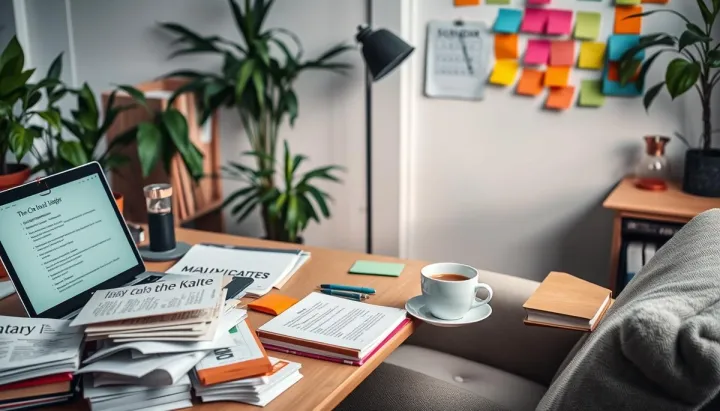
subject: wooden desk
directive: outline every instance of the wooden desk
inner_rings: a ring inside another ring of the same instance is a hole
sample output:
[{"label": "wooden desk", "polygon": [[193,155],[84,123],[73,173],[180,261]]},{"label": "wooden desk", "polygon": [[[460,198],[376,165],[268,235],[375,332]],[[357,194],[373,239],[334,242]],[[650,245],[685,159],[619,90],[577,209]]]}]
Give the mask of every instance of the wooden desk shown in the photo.
[{"label": "wooden desk", "polygon": [[[425,263],[414,261],[405,261],[394,258],[375,256],[369,257],[365,254],[302,246],[311,253],[313,257],[288,282],[280,292],[300,299],[311,292],[321,283],[341,283],[373,287],[378,291],[368,302],[374,304],[403,308],[406,300],[420,293],[419,271]],[[275,352],[268,352],[273,356],[302,363],[301,373],[303,378],[263,409],[268,411],[279,410],[329,410],[334,408],[394,350],[413,333],[417,324],[411,323],[404,328],[362,366],[358,367],[317,360]],[[193,244],[202,242],[254,246],[271,246],[281,248],[297,248],[296,245],[270,242],[254,239],[183,229],[178,229],[177,239]],[[407,265],[399,278],[346,274],[355,260],[367,258],[380,261],[402,262]],[[262,408],[238,403],[219,402],[203,404],[198,403],[192,410],[238,411],[245,410],[257,411]],[[0,301],[0,314],[24,316],[24,312],[16,295]],[[249,318],[252,327],[257,328],[273,317],[269,315],[250,311]],[[87,409],[85,402],[62,407],[49,407],[44,409],[61,410]],[[147,270],[163,272],[173,263],[150,263]]]},{"label": "wooden desk", "polygon": [[617,277],[622,241],[622,223],[624,218],[631,218],[684,224],[699,214],[713,208],[720,208],[720,199],[694,196],[683,192],[678,184],[670,183],[667,191],[649,191],[636,188],[632,178],[625,178],[620,182],[603,203],[603,207],[614,210],[613,232],[611,254],[610,286],[614,294],[618,288]]}]

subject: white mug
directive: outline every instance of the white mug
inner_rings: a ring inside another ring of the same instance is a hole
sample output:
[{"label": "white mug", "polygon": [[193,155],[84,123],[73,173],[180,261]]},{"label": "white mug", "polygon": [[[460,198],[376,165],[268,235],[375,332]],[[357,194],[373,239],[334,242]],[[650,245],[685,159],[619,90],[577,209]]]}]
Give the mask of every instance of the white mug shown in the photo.
[{"label": "white mug", "polygon": [[[478,270],[470,266],[456,263],[437,263],[426,266],[421,269],[421,283],[422,293],[425,298],[426,304],[431,314],[439,319],[452,320],[461,319],[470,309],[489,303],[493,296],[493,290],[488,284],[478,283]],[[479,289],[486,289],[488,294],[485,299],[480,299],[475,295]],[[464,279],[442,279],[437,277],[441,275],[446,275],[452,278],[464,277]]]}]

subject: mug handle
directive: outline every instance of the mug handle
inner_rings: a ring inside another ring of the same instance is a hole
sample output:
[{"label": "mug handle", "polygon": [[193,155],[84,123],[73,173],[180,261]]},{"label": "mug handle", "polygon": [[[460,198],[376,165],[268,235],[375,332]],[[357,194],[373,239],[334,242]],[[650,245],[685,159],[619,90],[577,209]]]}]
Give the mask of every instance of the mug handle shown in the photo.
[{"label": "mug handle", "polygon": [[486,304],[490,302],[493,296],[493,292],[492,288],[488,285],[483,283],[480,283],[475,285],[475,291],[476,295],[479,289],[483,289],[487,290],[488,294],[487,298],[483,299],[478,299],[480,298],[475,297],[475,301],[473,301],[472,308],[475,308]]}]

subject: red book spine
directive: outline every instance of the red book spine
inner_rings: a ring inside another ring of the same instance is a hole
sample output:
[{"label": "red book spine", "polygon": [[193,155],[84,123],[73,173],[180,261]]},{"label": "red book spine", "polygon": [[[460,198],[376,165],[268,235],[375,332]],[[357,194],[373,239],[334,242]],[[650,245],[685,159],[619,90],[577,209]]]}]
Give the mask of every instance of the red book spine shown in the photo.
[{"label": "red book spine", "polygon": [[25,388],[63,382],[72,381],[73,377],[73,373],[64,373],[60,374],[57,374],[40,377],[17,382],[4,385],[0,385],[0,391]]}]

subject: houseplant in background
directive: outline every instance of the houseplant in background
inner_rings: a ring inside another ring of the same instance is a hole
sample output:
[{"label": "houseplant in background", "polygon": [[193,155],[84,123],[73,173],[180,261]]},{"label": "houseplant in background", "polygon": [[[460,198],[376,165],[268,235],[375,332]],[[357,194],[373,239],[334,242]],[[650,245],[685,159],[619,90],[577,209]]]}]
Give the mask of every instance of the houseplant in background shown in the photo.
[{"label": "houseplant in background", "polygon": [[[647,111],[661,91],[666,90],[673,99],[693,89],[698,93],[702,108],[702,132],[700,148],[696,149],[691,147],[687,140],[682,139],[690,146],[686,154],[683,190],[691,194],[712,197],[720,197],[720,150],[712,148],[712,135],[720,130],[714,130],[712,124],[712,96],[720,80],[720,44],[717,39],[713,39],[713,29],[720,13],[720,0],[695,0],[703,21],[695,24],[684,15],[674,10],[665,9],[649,11],[628,18],[640,18],[657,13],[670,13],[682,19],[685,24],[685,29],[679,37],[671,34],[659,33],[642,36],[638,45],[628,50],[623,56],[620,63],[620,79],[623,84],[627,84],[639,72],[638,82],[642,85],[650,68],[659,56],[668,52],[675,56],[666,67],[665,80],[651,87],[645,92],[644,105]],[[657,47],[661,48],[643,62],[634,58],[639,51]]]},{"label": "houseplant in background", "polygon": [[[198,53],[213,54],[223,59],[222,71],[214,73],[185,70],[169,73],[165,77],[184,77],[190,79],[186,86],[177,91],[176,95],[189,91],[197,93],[202,111],[201,122],[205,122],[214,111],[223,106],[235,109],[241,120],[252,150],[242,156],[253,161],[253,165],[233,163],[226,167],[231,178],[249,178],[248,185],[231,194],[225,202],[239,222],[247,218],[256,207],[260,207],[267,239],[295,241],[308,223],[298,224],[297,212],[312,213],[300,196],[295,194],[296,186],[288,185],[283,191],[277,187],[277,180],[288,181],[288,169],[293,176],[304,156],[294,156],[291,162],[297,161],[297,166],[277,161],[277,146],[279,129],[287,119],[292,127],[298,115],[298,100],[293,84],[300,74],[308,70],[325,70],[331,72],[342,72],[350,68],[349,64],[335,61],[337,57],[353,47],[342,45],[333,47],[315,59],[304,60],[301,42],[295,34],[285,29],[265,29],[264,24],[274,0],[246,0],[243,8],[235,0],[229,0],[229,5],[241,39],[237,43],[218,36],[204,36],[176,23],[162,23],[162,28],[176,36],[176,43],[183,47],[173,53],[172,57]],[[310,197],[301,196],[306,200],[314,199],[326,218],[330,216],[325,200],[328,195],[311,185],[315,190],[306,191]],[[317,169],[311,179],[317,178],[338,181],[332,174],[338,167],[330,166]],[[319,221],[308,214],[307,218]]]}]

